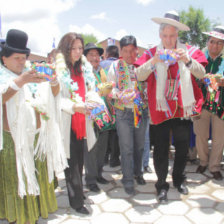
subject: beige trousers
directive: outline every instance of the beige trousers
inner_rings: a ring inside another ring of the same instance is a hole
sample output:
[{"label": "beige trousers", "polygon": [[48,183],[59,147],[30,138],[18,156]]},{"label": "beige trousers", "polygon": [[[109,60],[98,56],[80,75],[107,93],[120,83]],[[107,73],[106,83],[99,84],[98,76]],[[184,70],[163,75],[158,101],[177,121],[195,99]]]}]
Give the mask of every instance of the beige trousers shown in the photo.
[{"label": "beige trousers", "polygon": [[[196,146],[201,166],[208,166],[208,167],[211,173],[212,172],[220,171],[221,167],[220,163],[222,159],[224,144],[224,120],[222,120],[216,115],[211,113],[204,109],[203,108],[201,115],[199,119],[194,120],[193,124],[194,126],[194,132],[196,135]],[[210,123],[211,121],[212,135],[212,148],[210,152],[209,153],[208,143],[209,133]]]}]

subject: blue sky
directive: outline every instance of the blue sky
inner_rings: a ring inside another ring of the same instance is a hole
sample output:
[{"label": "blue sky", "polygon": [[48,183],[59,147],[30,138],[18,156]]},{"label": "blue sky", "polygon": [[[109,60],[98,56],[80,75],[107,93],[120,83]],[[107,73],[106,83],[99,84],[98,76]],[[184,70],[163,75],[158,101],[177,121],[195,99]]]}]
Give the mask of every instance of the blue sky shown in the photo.
[{"label": "blue sky", "polygon": [[158,31],[158,25],[151,21],[151,17],[163,17],[166,11],[173,10],[179,11],[188,9],[190,5],[195,8],[199,8],[203,10],[205,16],[211,20],[218,21],[224,25],[224,0],[218,0],[208,1],[204,0],[116,0],[30,0],[0,0],[0,10],[2,18],[2,32],[4,37],[10,28],[14,28],[21,29],[27,32],[29,36],[29,46],[33,52],[39,52],[44,55],[51,50],[54,36],[57,44],[62,36],[69,31],[80,32],[87,34],[93,33],[97,38],[100,41],[109,37],[119,39],[123,36],[129,34],[136,36],[139,45],[145,47],[149,44],[158,44],[159,40]]}]

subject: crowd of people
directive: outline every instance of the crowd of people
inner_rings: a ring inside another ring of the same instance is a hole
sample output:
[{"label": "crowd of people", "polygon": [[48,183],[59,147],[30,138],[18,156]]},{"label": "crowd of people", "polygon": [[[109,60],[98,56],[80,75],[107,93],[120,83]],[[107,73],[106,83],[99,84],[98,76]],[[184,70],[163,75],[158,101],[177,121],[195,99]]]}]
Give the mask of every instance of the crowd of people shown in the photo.
[{"label": "crowd of people", "polygon": [[[222,181],[221,164],[223,155],[224,141],[222,137],[224,126],[224,59],[222,52],[224,45],[224,26],[217,26],[211,31],[203,32],[208,36],[207,47],[204,52],[195,47],[179,41],[177,31],[189,31],[189,27],[180,22],[178,14],[174,11],[169,11],[162,17],[151,18],[154,22],[160,25],[159,32],[160,44],[146,51],[139,58],[136,38],[130,34],[120,39],[120,50],[115,44],[107,47],[105,60],[100,59],[105,50],[91,42],[85,45],[81,35],[73,32],[65,34],[61,39],[57,48],[52,51],[43,67],[55,73],[48,79],[37,71],[38,66],[27,61],[30,51],[27,47],[28,36],[24,31],[13,29],[8,31],[5,43],[1,44],[0,83],[0,101],[1,105],[0,142],[0,219],[5,219],[10,223],[25,224],[35,224],[39,217],[47,218],[49,213],[57,211],[55,189],[58,185],[57,176],[64,171],[70,206],[77,212],[88,216],[89,212],[85,205],[85,198],[82,179],[84,174],[87,189],[96,193],[101,192],[98,183],[105,184],[110,182],[103,177],[103,166],[108,163],[112,167],[121,165],[123,187],[125,192],[131,196],[135,195],[134,181],[141,185],[146,185],[143,172],[152,172],[149,167],[150,147],[150,135],[153,134],[153,162],[157,180],[155,184],[158,203],[166,203],[169,186],[167,179],[169,160],[169,149],[171,140],[175,148],[174,162],[172,172],[173,186],[182,194],[188,195],[185,172],[190,143],[192,120],[196,141],[196,147],[200,164],[195,172],[204,173],[207,167],[216,181]],[[212,138],[212,150],[208,149],[208,138]],[[149,132],[151,125],[153,133]],[[169,134],[172,133],[172,141]]]}]

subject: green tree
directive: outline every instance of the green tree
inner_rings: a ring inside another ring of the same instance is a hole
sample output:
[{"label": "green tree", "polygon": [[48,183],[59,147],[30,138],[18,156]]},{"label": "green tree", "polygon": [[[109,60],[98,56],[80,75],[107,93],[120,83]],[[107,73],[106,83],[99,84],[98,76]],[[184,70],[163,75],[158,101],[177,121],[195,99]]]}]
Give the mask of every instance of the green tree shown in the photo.
[{"label": "green tree", "polygon": [[184,10],[179,13],[180,15],[180,21],[190,27],[190,31],[180,31],[179,33],[179,37],[182,42],[199,47],[201,49],[205,47],[206,46],[207,36],[202,33],[203,32],[211,30],[212,24],[212,23],[209,19],[205,17],[202,9],[195,9],[191,6],[190,5],[188,11],[184,11]]},{"label": "green tree", "polygon": [[92,34],[81,34],[84,40],[84,45],[86,45],[86,44],[91,42],[92,43],[96,44],[96,46],[98,41],[97,38]]}]

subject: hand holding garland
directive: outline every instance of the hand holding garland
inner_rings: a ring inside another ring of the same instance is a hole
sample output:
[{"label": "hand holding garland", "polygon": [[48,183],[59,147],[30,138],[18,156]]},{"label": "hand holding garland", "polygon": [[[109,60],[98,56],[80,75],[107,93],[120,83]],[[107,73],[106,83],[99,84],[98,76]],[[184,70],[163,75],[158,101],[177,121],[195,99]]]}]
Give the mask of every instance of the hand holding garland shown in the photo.
[{"label": "hand holding garland", "polygon": [[217,91],[219,86],[224,86],[224,79],[222,75],[220,74],[213,74],[207,73],[204,77],[203,82],[208,89],[209,92],[213,92],[214,90]]},{"label": "hand holding garland", "polygon": [[135,90],[134,90],[130,88],[126,89],[124,89],[124,90],[117,93],[117,96],[118,98],[121,102],[122,103],[126,105],[132,103],[133,103],[134,100],[136,96]]},{"label": "hand holding garland", "polygon": [[51,87],[53,95],[56,96],[58,95],[56,94],[58,94],[60,90],[60,86],[56,75],[50,82]]},{"label": "hand holding garland", "polygon": [[174,64],[181,58],[177,50],[173,49],[175,50],[168,49],[164,49],[162,50],[158,50],[157,53],[159,54],[159,58],[167,65],[169,66],[170,65]]},{"label": "hand holding garland", "polygon": [[7,91],[3,95],[3,104],[9,100],[12,97],[16,94],[16,92],[20,90],[23,86],[24,85],[28,83],[40,83],[45,81],[42,76],[38,74],[33,70],[29,71],[26,71],[13,80],[11,82]]},{"label": "hand holding garland", "polygon": [[187,66],[191,61],[191,59],[185,50],[181,48],[177,49],[170,49],[158,50],[152,59],[153,60],[151,62],[154,67],[156,63],[164,63],[168,66],[174,64],[178,61],[183,61]]},{"label": "hand holding garland", "polygon": [[53,95],[55,96],[59,93],[60,89],[59,86],[59,82],[58,82],[56,73],[54,64],[44,63],[46,62],[41,63],[35,62],[30,64],[30,67],[35,70],[38,74],[42,75],[43,78],[47,80],[45,81],[49,81],[51,86]]},{"label": "hand holding garland", "polygon": [[177,60],[177,61],[181,61],[185,63],[185,65],[186,65],[190,66],[188,65],[191,61],[191,59],[187,52],[188,51],[183,50],[185,49],[180,48],[175,50],[176,55],[178,55]]},{"label": "hand holding garland", "polygon": [[115,86],[115,83],[113,82],[103,82],[105,83],[100,83],[97,85],[97,89],[100,96],[106,96],[110,94],[112,90]]},{"label": "hand holding garland", "polygon": [[[161,59],[160,56],[159,52],[156,52],[154,56],[152,57],[151,64],[153,67],[158,63],[164,63],[164,60]],[[154,70],[154,68],[151,69]]]},{"label": "hand holding garland", "polygon": [[43,76],[39,74],[34,70],[29,70],[31,71],[27,71],[18,76],[16,79],[14,79],[15,84],[19,87],[17,88],[22,88],[24,84],[31,83],[39,83],[47,81],[42,77]]},{"label": "hand holding garland", "polygon": [[87,105],[86,103],[82,102],[76,102],[78,103],[74,103],[72,108],[74,112],[76,112],[84,114],[88,116],[89,115],[90,115],[92,109],[93,109],[92,107]]},{"label": "hand holding garland", "polygon": [[216,79],[216,80],[218,84],[218,86],[223,87],[224,87],[224,77],[223,77]]}]

